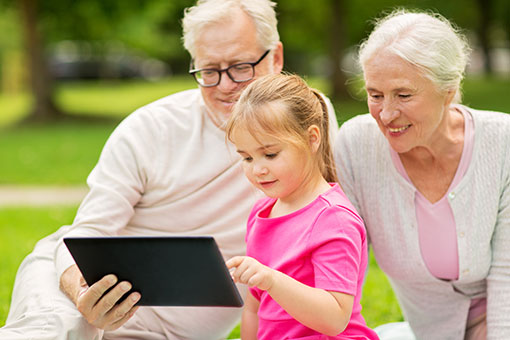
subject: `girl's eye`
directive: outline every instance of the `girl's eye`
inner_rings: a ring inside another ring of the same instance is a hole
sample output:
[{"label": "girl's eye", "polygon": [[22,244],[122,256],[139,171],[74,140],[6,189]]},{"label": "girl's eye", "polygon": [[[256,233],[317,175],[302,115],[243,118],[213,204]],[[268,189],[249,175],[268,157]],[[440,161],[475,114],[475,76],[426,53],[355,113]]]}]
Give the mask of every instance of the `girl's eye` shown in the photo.
[{"label": "girl's eye", "polygon": [[264,155],[267,157],[265,158],[272,159],[276,157],[277,157],[278,153],[272,153]]},{"label": "girl's eye", "polygon": [[246,157],[242,159],[244,160],[243,161],[247,162],[251,162],[252,161],[252,157]]}]

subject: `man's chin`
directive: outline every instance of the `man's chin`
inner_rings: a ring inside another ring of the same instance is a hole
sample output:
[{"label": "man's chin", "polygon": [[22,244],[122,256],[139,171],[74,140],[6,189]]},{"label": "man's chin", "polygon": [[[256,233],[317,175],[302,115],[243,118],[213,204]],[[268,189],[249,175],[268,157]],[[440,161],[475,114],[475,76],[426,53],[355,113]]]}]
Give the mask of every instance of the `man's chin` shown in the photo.
[{"label": "man's chin", "polygon": [[208,114],[213,123],[219,127],[223,127],[225,123],[226,123],[230,116],[232,111],[224,108],[225,107],[215,107],[212,109],[208,109]]}]

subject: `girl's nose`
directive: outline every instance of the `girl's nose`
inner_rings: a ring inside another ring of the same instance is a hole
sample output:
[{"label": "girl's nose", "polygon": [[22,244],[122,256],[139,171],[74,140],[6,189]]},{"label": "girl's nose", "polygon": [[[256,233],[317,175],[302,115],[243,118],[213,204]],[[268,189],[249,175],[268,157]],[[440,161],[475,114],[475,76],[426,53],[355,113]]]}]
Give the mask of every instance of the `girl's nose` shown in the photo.
[{"label": "girl's nose", "polygon": [[253,168],[254,175],[259,176],[267,174],[268,172],[267,168],[263,165],[259,164],[260,165],[255,165]]}]

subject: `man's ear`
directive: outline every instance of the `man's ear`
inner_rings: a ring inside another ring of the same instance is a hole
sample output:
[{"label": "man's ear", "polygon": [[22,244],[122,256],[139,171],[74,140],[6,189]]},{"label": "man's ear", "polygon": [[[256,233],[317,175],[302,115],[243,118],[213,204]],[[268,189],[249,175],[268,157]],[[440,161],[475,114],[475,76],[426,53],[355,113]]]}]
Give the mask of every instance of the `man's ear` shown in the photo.
[{"label": "man's ear", "polygon": [[284,62],[283,55],[283,45],[280,41],[278,43],[274,50],[273,59],[273,69],[275,74],[281,73],[283,69]]},{"label": "man's ear", "polygon": [[308,128],[309,142],[311,151],[314,153],[318,151],[321,141],[321,135],[320,130],[316,125],[312,125]]}]

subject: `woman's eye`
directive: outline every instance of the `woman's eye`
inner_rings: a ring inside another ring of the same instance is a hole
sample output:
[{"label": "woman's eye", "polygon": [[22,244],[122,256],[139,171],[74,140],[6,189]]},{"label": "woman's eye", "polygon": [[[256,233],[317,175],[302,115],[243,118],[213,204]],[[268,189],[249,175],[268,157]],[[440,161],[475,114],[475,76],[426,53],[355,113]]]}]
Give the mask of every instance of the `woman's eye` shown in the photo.
[{"label": "woman's eye", "polygon": [[275,158],[278,154],[276,153],[269,153],[271,154],[266,154],[266,158],[271,159]]},{"label": "woman's eye", "polygon": [[245,157],[244,156],[243,161],[247,162],[251,162],[252,161],[252,157]]},{"label": "woman's eye", "polygon": [[383,96],[381,95],[373,94],[369,96],[371,97],[370,98],[373,100],[380,100]]}]

